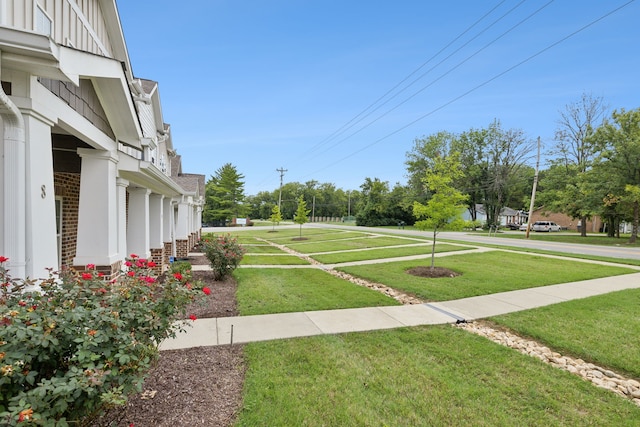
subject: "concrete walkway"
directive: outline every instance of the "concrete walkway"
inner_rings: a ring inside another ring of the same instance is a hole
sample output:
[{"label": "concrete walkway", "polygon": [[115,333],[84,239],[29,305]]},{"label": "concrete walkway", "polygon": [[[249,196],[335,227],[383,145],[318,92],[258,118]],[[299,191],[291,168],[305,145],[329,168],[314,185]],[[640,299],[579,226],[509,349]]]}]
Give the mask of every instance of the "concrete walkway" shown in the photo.
[{"label": "concrete walkway", "polygon": [[181,333],[174,339],[167,340],[161,343],[160,350],[180,349],[193,347],[222,345],[309,336],[396,328],[411,326],[453,323],[460,320],[469,321],[607,293],[627,289],[640,288],[640,272],[624,275],[520,290],[442,302],[412,305],[330,310],[207,319],[187,321],[186,332]]}]

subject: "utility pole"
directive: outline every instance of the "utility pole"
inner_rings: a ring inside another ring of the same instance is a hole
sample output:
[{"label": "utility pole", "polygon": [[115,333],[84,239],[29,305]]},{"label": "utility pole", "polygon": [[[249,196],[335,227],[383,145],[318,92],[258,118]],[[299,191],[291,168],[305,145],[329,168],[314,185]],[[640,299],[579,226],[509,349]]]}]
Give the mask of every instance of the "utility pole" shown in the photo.
[{"label": "utility pole", "polygon": [[279,193],[278,208],[282,214],[281,205],[282,191],[283,179],[284,173],[288,171],[286,170],[281,167],[280,169],[276,169],[276,171],[280,173],[280,188]]},{"label": "utility pole", "polygon": [[531,226],[531,216],[534,208],[535,196],[538,178],[539,165],[540,159],[540,150],[541,146],[540,137],[537,137],[537,158],[533,184],[531,200],[529,210],[527,223],[526,236],[525,236],[528,240]]}]

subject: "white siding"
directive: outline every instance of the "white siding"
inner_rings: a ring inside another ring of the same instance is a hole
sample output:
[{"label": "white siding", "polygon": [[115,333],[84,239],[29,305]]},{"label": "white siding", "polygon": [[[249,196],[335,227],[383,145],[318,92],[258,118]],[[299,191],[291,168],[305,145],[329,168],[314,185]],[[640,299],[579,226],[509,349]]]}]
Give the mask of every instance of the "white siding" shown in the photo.
[{"label": "white siding", "polygon": [[4,6],[2,12],[2,25],[21,30],[36,32],[36,9],[38,4],[52,20],[53,25],[51,37],[58,44],[73,47],[77,49],[103,56],[112,57],[112,48],[104,18],[98,0],[0,0],[0,6]]}]

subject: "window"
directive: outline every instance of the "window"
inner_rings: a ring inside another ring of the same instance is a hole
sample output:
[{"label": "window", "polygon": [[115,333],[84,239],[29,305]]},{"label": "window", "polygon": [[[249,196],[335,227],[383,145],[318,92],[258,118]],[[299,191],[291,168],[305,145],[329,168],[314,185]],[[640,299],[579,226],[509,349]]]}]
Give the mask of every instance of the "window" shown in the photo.
[{"label": "window", "polygon": [[50,37],[52,36],[52,29],[53,25],[52,20],[41,7],[40,5],[37,5],[35,12],[35,28],[36,32],[46,35]]}]

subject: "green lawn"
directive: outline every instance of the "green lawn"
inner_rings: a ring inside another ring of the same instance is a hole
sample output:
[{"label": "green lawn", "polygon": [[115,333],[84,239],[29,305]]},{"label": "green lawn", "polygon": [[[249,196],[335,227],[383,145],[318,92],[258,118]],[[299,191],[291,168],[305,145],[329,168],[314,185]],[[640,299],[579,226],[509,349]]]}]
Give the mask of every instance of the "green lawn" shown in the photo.
[{"label": "green lawn", "polygon": [[[628,401],[566,372],[462,330],[443,325],[252,343],[245,346],[247,366],[243,405],[236,426],[331,426],[353,425],[364,426],[469,425],[478,426],[547,425],[557,426],[595,425],[640,426],[640,409]],[[430,259],[339,268],[344,271],[412,293],[428,300],[445,300],[634,272],[627,268],[548,258],[538,254],[496,251],[486,253],[454,254],[436,259],[436,265],[462,273],[460,277],[434,280],[411,276],[404,271],[411,267],[429,265]],[[640,378],[640,318],[637,314],[640,298],[640,290],[632,290],[558,304],[533,310],[495,317],[491,321],[544,343],[554,350],[604,366],[636,378]],[[234,271],[238,284],[238,304],[241,315],[261,314],[389,305],[399,305],[396,301],[377,292],[351,284],[317,269],[241,269]],[[299,235],[298,228],[271,234],[264,238],[295,248],[306,247],[340,248],[347,234],[333,230],[302,230],[306,245],[292,240]],[[355,259],[373,259],[427,248],[398,247],[318,255],[316,259],[326,263]],[[251,255],[242,262],[277,259],[281,256]],[[440,250],[451,250],[453,245],[439,244]],[[366,242],[378,239],[358,239]]]},{"label": "green lawn", "polygon": [[535,359],[480,337],[446,325],[305,338],[248,344],[245,348],[248,370],[246,374],[243,405],[236,426],[447,426],[459,425],[480,426],[556,426],[599,425],[640,426],[640,409],[628,401],[568,373],[551,367]]},{"label": "green lawn", "polygon": [[[614,246],[631,247],[640,247],[640,240],[634,244],[628,244],[629,235],[624,235],[619,238],[608,237],[604,234],[600,234],[588,233],[586,237],[582,237],[576,232],[545,233],[541,232],[530,232],[529,236],[529,240],[548,241],[577,244],[596,245]],[[498,233],[494,235],[497,237],[504,238],[525,240],[525,232],[519,233]]]},{"label": "green lawn", "polygon": [[277,247],[267,244],[243,244],[244,249],[245,249],[247,254],[270,254],[283,253],[283,251]]},{"label": "green lawn", "polygon": [[[329,253],[317,255],[311,254],[312,258],[322,263],[329,264],[349,262],[376,259],[380,259],[407,256],[416,255],[431,255],[431,245],[430,243],[425,246],[417,246],[386,248],[376,248],[364,251],[344,252]],[[436,253],[457,251],[470,249],[471,248],[461,246],[442,244],[440,243],[436,245]]]},{"label": "green lawn", "polygon": [[307,265],[310,263],[294,255],[283,254],[281,255],[244,255],[240,265]]},{"label": "green lawn", "polygon": [[341,239],[317,242],[318,241],[311,241],[299,243],[295,242],[287,243],[287,246],[301,253],[312,253],[345,250],[370,248],[390,246],[398,246],[410,244],[421,243],[429,244],[430,241],[419,239],[406,239],[387,236],[375,236],[371,236],[355,238],[350,236],[345,236]]},{"label": "green lawn", "polygon": [[640,378],[640,340],[637,335],[640,330],[640,317],[637,312],[640,305],[640,289],[632,289],[584,299],[576,300],[511,314],[495,317],[490,320],[513,329],[518,334],[534,338],[561,353],[569,354],[587,361],[608,367],[613,370],[626,373],[635,378]]},{"label": "green lawn", "polygon": [[452,278],[427,279],[407,274],[406,270],[418,266],[428,266],[431,260],[423,260],[344,267],[338,270],[409,292],[429,301],[440,301],[548,285],[636,272],[625,267],[613,267],[544,257],[532,254],[519,254],[501,251],[453,255],[436,259],[435,266],[450,268],[462,275]]},{"label": "green lawn", "polygon": [[242,315],[249,315],[333,309],[380,306],[399,305],[395,300],[380,293],[337,278],[317,269],[239,269],[234,272],[238,285],[237,297],[239,310]]}]

